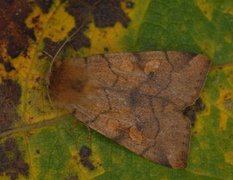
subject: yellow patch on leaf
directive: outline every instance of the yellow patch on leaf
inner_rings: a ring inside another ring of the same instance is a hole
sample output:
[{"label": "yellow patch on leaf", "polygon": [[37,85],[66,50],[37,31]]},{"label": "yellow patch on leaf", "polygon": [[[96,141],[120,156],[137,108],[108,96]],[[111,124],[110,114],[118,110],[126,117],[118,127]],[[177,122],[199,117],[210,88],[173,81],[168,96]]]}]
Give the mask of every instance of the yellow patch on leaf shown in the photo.
[{"label": "yellow patch on leaf", "polygon": [[226,162],[232,165],[233,167],[233,151],[228,151],[230,152],[225,152],[224,155],[225,162]]},{"label": "yellow patch on leaf", "polygon": [[203,132],[204,133],[203,131],[204,123],[203,119],[206,117],[209,117],[211,112],[210,111],[211,108],[209,107],[211,107],[210,100],[208,96],[207,92],[203,91],[201,94],[201,98],[203,101],[204,103],[205,101],[205,109],[202,111],[197,113],[197,120],[196,120],[194,128],[192,129],[195,134],[199,134]]},{"label": "yellow patch on leaf", "polygon": [[224,40],[228,43],[232,43],[232,34],[228,33],[230,34],[227,34],[224,36]]},{"label": "yellow patch on leaf", "polygon": [[224,13],[229,14],[233,16],[233,6],[231,5],[227,6],[225,6],[224,9]]},{"label": "yellow patch on leaf", "polygon": [[220,113],[219,125],[219,129],[223,131],[225,131],[227,127],[228,117],[225,113]]},{"label": "yellow patch on leaf", "polygon": [[16,69],[17,75],[17,79],[21,86],[22,90],[21,103],[18,109],[20,115],[23,121],[29,124],[51,119],[67,114],[67,112],[63,110],[58,110],[52,106],[48,98],[46,86],[46,80],[48,73],[49,61],[44,59],[38,58],[43,54],[41,52],[44,38],[48,38],[55,42],[61,41],[67,38],[68,34],[75,25],[75,19],[65,11],[65,3],[61,4],[60,5],[60,1],[55,1],[52,9],[47,14],[43,14],[42,10],[37,6],[34,7],[32,12],[26,20],[26,24],[29,28],[33,28],[35,30],[35,34],[37,41],[29,47],[27,52],[27,56],[22,55],[16,58],[12,63]]},{"label": "yellow patch on leaf", "polygon": [[67,37],[67,35],[75,25],[75,21],[73,17],[65,11],[65,4],[61,5],[57,3],[56,10],[52,11],[51,11],[47,14],[43,14],[42,10],[38,7],[35,7],[29,17],[27,18],[26,23],[28,27],[33,28],[35,29],[35,33],[37,38],[40,39],[48,38],[55,42],[57,42],[63,40]]},{"label": "yellow patch on leaf", "polygon": [[56,12],[52,18],[51,16],[51,18],[47,25],[46,30],[44,33],[44,38],[50,38],[52,41],[57,42],[62,40],[66,38],[67,36],[67,35],[75,25],[75,21],[74,18],[65,11],[65,7],[63,6],[61,6]]},{"label": "yellow patch on leaf", "polygon": [[118,22],[114,27],[107,28],[101,29],[103,28],[96,28],[92,22],[91,25],[90,23],[88,32],[86,33],[88,37],[89,37],[91,42],[91,46],[90,49],[85,48],[82,53],[85,55],[90,55],[97,54],[105,52],[106,48],[110,51],[108,52],[116,52],[123,51],[123,47],[119,45],[119,36],[127,32],[127,29],[125,28]]},{"label": "yellow patch on leaf", "polygon": [[6,72],[3,64],[0,64],[0,78],[1,76],[0,81],[1,84],[3,78],[4,80],[5,78],[7,75],[7,73]]},{"label": "yellow patch on leaf", "polygon": [[219,98],[218,99],[216,103],[216,104],[219,108],[221,110],[220,113],[219,124],[219,128],[222,130],[226,130],[227,126],[227,121],[229,116],[230,117],[232,116],[233,104],[233,94],[231,89],[222,89],[220,92]]},{"label": "yellow patch on leaf", "polygon": [[195,123],[195,125],[193,129],[193,132],[197,133],[195,134],[200,134],[202,132],[203,128],[203,121],[199,120],[198,119]]},{"label": "yellow patch on leaf", "polygon": [[216,103],[216,104],[219,108],[221,111],[220,110],[219,126],[220,130],[226,130],[227,126],[227,124],[228,118],[232,116],[233,104],[233,94],[231,89],[222,89],[220,92],[220,94],[217,102]]},{"label": "yellow patch on leaf", "polygon": [[212,16],[214,8],[214,4],[212,4],[206,0],[196,0],[196,3],[197,5],[203,13],[208,19],[210,21],[212,20]]}]

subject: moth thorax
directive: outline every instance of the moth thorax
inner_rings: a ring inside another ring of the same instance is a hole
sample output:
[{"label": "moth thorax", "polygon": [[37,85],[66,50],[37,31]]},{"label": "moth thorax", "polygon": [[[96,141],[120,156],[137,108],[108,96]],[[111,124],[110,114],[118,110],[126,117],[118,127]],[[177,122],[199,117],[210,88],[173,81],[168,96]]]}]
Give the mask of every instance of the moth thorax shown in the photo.
[{"label": "moth thorax", "polygon": [[65,106],[69,104],[76,103],[84,99],[90,93],[91,89],[90,87],[91,85],[88,80],[88,76],[87,71],[86,71],[82,68],[80,68],[73,63],[73,62],[68,60],[63,62],[58,66],[54,66],[54,67],[50,76],[50,82],[48,91],[50,96],[53,103],[58,104],[60,105],[58,106]]}]

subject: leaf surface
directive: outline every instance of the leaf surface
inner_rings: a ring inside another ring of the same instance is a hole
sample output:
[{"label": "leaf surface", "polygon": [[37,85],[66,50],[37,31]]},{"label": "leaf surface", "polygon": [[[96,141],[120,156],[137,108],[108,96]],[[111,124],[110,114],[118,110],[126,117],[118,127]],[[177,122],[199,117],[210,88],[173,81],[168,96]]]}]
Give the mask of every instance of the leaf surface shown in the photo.
[{"label": "leaf surface", "polygon": [[[43,1],[38,0],[34,2],[20,0],[7,3],[1,1],[0,8],[5,11],[0,11],[0,50],[1,104],[5,104],[2,114],[13,114],[10,120],[0,115],[0,178],[6,179],[136,179],[231,179],[233,175],[233,143],[232,139],[233,115],[233,13],[233,4],[231,0],[216,1],[198,0],[167,0],[103,1],[89,5],[86,1]],[[63,110],[54,109],[47,96],[46,84],[51,58],[59,51],[57,59],[61,59],[79,56],[87,56],[100,53],[145,51],[147,50],[174,50],[205,54],[212,60],[212,67],[207,78],[201,97],[205,107],[203,111],[197,113],[197,119],[192,130],[192,136],[188,167],[184,170],[174,170],[150,162],[130,152],[95,132],[90,130]],[[84,146],[90,149],[91,153],[83,164],[80,151]],[[4,89],[15,88],[15,94],[5,91]],[[89,167],[94,166],[94,171]]]}]

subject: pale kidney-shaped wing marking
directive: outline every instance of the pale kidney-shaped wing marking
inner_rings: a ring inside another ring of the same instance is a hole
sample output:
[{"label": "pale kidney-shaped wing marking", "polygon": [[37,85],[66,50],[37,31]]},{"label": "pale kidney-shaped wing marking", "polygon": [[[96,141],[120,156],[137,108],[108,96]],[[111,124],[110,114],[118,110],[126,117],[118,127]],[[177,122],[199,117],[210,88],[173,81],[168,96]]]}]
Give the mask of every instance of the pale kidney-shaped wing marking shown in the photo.
[{"label": "pale kidney-shaped wing marking", "polygon": [[169,52],[153,51],[155,52],[131,53],[125,53],[98,55],[86,58],[79,58],[65,61],[53,69],[53,72],[50,78],[50,87],[49,92],[52,99],[57,106],[62,106],[74,112],[75,116],[81,121],[93,129],[110,138],[134,152],[141,155],[150,160],[175,168],[182,168],[186,166],[187,154],[189,145],[190,133],[190,123],[182,113],[182,111],[186,106],[190,105],[196,100],[203,85],[209,65],[209,61],[202,55],[192,56],[188,54],[176,52]]}]

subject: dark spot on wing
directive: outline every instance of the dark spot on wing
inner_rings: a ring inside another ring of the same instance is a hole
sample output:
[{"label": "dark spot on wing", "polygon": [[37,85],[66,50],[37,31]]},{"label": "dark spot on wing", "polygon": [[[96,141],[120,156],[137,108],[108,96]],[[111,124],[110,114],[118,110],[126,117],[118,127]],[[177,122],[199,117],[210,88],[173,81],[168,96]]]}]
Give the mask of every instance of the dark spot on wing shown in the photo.
[{"label": "dark spot on wing", "polygon": [[158,150],[158,155],[157,155],[159,159],[158,160],[159,164],[169,167],[171,167],[171,164],[170,164],[166,155],[163,149],[161,147],[159,151]]},{"label": "dark spot on wing", "polygon": [[197,53],[186,53],[186,55],[190,60],[194,57],[197,56]]},{"label": "dark spot on wing", "polygon": [[205,105],[202,100],[201,98],[198,98],[195,103],[194,105],[190,106],[189,106],[186,108],[185,109],[183,112],[183,114],[189,118],[191,122],[191,125],[194,126],[196,119],[196,112],[199,112],[204,110],[205,109]]},{"label": "dark spot on wing", "polygon": [[193,107],[194,106],[190,106],[188,107],[184,110],[183,114],[188,117],[191,122],[191,125],[194,126],[196,119],[196,112]]},{"label": "dark spot on wing", "polygon": [[198,112],[203,111],[205,109],[205,105],[202,100],[201,98],[198,98],[195,103],[194,106],[195,106],[195,110]]},{"label": "dark spot on wing", "polygon": [[130,92],[129,97],[129,103],[132,108],[136,107],[137,104],[140,96],[140,94],[139,94],[137,89],[134,89]]},{"label": "dark spot on wing", "polygon": [[133,53],[132,53],[135,58],[136,61],[140,69],[143,70],[144,68],[144,62],[142,58],[140,53],[135,53],[137,52]]}]

